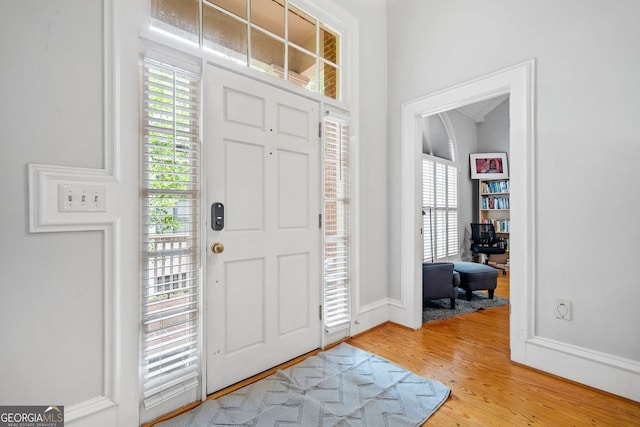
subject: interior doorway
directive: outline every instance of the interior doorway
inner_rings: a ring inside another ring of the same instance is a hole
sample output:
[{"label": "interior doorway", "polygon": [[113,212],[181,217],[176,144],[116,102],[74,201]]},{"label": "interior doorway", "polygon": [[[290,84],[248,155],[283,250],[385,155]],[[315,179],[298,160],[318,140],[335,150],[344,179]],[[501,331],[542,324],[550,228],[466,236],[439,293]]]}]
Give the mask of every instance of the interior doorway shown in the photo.
[{"label": "interior doorway", "polygon": [[[471,251],[471,224],[495,218],[508,218],[509,212],[507,205],[488,204],[488,200],[505,200],[507,196],[504,191],[498,192],[493,189],[494,184],[505,182],[508,176],[498,181],[481,181],[470,173],[470,156],[476,153],[501,152],[509,159],[509,95],[503,95],[422,118],[422,213],[423,263],[464,261],[469,262],[484,262]],[[507,248],[504,254],[490,257],[492,264],[507,271],[509,258],[508,243],[509,238],[508,221],[504,220],[495,224],[499,239],[504,239]],[[509,299],[509,275],[499,275],[498,286],[495,291],[496,297]],[[449,310],[448,300],[444,312],[449,316],[460,314],[460,306],[456,305],[457,310]],[[433,318],[436,308],[427,308],[426,319]],[[486,196],[488,185],[498,196]],[[464,299],[465,294],[463,290],[458,297]],[[466,308],[467,301],[460,304]],[[464,312],[474,307],[470,306]]]},{"label": "interior doorway", "polygon": [[401,257],[401,290],[404,311],[398,313],[394,321],[416,329],[422,325],[421,272],[419,261],[421,257],[420,229],[422,220],[421,210],[417,203],[420,199],[420,187],[417,183],[420,176],[421,128],[418,121],[424,117],[505,95],[510,97],[509,109],[510,123],[509,136],[512,171],[511,192],[518,195],[511,200],[512,235],[511,281],[519,284],[511,288],[510,344],[512,361],[526,363],[525,346],[526,340],[532,336],[533,326],[531,303],[535,268],[534,213],[534,189],[533,85],[534,61],[529,61],[405,103],[402,107],[402,135],[401,160],[402,166]]}]

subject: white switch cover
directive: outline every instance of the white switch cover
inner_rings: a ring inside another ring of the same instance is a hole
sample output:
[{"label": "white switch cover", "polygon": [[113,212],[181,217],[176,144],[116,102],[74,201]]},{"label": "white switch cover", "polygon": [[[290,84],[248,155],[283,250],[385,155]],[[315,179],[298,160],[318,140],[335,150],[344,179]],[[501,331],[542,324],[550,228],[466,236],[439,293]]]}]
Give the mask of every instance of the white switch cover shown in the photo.
[{"label": "white switch cover", "polygon": [[106,187],[103,185],[64,184],[58,184],[58,212],[106,212]]},{"label": "white switch cover", "polygon": [[103,230],[113,224],[117,220],[119,183],[108,170],[37,164],[28,164],[29,178],[29,232],[34,233],[79,231],[84,230]]}]

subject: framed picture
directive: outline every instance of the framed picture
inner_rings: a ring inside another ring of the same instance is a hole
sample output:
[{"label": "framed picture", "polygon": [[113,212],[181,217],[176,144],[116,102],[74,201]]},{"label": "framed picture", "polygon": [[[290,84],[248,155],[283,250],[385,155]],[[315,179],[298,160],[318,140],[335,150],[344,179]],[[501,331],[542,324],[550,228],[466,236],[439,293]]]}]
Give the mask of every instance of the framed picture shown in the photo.
[{"label": "framed picture", "polygon": [[477,154],[470,154],[471,179],[482,179],[484,180],[491,179],[509,178],[507,159],[507,153],[479,153]]}]

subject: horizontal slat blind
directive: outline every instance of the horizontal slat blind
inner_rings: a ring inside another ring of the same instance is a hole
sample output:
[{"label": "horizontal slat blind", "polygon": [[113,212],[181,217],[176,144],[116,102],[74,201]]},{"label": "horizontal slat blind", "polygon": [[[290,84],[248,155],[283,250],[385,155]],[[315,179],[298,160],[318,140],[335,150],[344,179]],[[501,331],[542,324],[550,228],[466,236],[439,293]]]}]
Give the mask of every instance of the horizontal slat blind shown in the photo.
[{"label": "horizontal slat blind", "polygon": [[456,165],[448,161],[433,156],[423,155],[422,165],[423,169],[422,183],[423,191],[422,197],[423,227],[423,261],[427,262],[440,261],[455,256],[459,253],[458,242],[457,181],[458,169]]},{"label": "horizontal slat blind", "polygon": [[350,320],[350,296],[351,274],[350,245],[350,166],[349,127],[347,122],[327,116],[324,121],[324,279],[324,324],[327,332],[333,332],[348,327]]},{"label": "horizontal slat blind", "polygon": [[457,255],[459,253],[458,236],[458,190],[458,167],[449,164],[447,167],[447,254],[449,257]]},{"label": "horizontal slat blind", "polygon": [[434,162],[423,157],[422,185],[423,191],[422,211],[423,219],[423,261],[428,261],[433,262],[435,257],[435,240],[431,238],[434,234],[433,224],[435,220],[434,213]]},{"label": "horizontal slat blind", "polygon": [[199,231],[200,213],[200,167],[199,76],[192,72],[145,57],[143,69],[143,179],[142,187],[143,201],[143,287],[142,291],[143,335],[142,377],[143,399],[146,408],[150,408],[199,385],[200,377],[199,310],[200,269],[199,253],[200,243]]}]

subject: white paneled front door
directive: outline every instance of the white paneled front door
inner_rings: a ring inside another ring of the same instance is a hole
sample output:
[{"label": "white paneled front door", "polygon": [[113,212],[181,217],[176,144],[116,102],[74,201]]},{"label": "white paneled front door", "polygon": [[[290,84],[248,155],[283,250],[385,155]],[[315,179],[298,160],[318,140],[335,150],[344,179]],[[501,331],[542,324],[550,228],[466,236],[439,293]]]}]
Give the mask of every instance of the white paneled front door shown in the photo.
[{"label": "white paneled front door", "polygon": [[[321,326],[319,317],[321,264],[320,251],[321,237],[318,221],[320,206],[318,103],[209,65],[205,72],[204,142],[207,210],[209,217],[207,223],[206,316],[207,393],[211,393],[320,346]],[[216,203],[224,204],[224,228],[214,231],[211,206]]]}]

